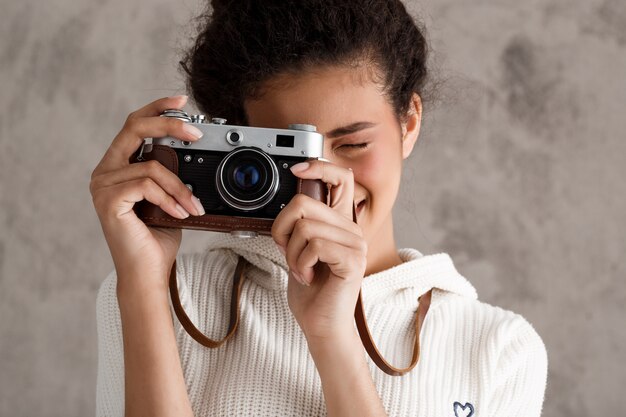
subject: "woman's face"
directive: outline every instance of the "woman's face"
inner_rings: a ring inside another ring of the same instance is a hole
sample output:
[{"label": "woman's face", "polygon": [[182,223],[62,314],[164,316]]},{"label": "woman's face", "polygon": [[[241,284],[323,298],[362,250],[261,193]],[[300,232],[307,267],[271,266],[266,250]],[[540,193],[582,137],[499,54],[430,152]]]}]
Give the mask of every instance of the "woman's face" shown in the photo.
[{"label": "woman's face", "polygon": [[369,245],[379,233],[382,226],[391,224],[391,213],[399,187],[403,160],[410,154],[419,131],[419,120],[414,120],[421,116],[421,104],[418,116],[414,116],[406,125],[410,130],[403,141],[403,128],[397,120],[392,107],[375,83],[361,69],[344,67],[326,67],[320,70],[297,75],[280,75],[265,85],[266,90],[260,99],[246,100],[245,105],[249,126],[284,128],[293,123],[311,124],[316,126],[318,132],[324,135],[324,157],[339,166],[353,169],[355,182],[354,201],[359,204],[357,208],[357,220]]}]

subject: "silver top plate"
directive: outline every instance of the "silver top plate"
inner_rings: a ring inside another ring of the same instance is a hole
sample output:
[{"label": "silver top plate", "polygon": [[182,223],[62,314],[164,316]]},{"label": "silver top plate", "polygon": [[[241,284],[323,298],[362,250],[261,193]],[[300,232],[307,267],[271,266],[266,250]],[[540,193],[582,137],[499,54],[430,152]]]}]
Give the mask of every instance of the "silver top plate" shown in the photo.
[{"label": "silver top plate", "polygon": [[[173,148],[187,150],[229,152],[239,147],[256,147],[272,155],[314,158],[323,157],[323,136],[319,132],[291,129],[279,129],[243,126],[200,123],[189,123],[202,131],[204,135],[198,141],[184,141],[170,136],[152,139],[152,144],[169,146]],[[233,140],[233,131],[239,135],[239,141]],[[149,152],[148,146],[143,153]]]}]

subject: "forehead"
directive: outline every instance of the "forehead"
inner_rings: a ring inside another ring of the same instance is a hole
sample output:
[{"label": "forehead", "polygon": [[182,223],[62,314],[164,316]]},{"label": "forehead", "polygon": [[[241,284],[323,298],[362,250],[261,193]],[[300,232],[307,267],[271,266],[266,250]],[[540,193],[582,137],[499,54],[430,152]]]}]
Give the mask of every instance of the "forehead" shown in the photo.
[{"label": "forehead", "polygon": [[263,85],[263,91],[259,98],[246,100],[244,105],[248,118],[248,123],[253,126],[284,128],[291,123],[303,123],[316,125],[319,132],[324,133],[336,127],[366,120],[374,121],[392,114],[392,109],[380,87],[376,82],[371,70],[361,67],[331,66],[296,74],[281,74]]}]

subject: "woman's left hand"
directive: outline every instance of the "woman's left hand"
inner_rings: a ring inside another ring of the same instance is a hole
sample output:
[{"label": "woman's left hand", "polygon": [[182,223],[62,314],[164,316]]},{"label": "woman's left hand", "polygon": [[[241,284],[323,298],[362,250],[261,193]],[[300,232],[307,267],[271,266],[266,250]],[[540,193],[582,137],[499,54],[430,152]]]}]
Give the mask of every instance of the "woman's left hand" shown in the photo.
[{"label": "woman's left hand", "polygon": [[274,221],[271,232],[276,243],[284,249],[289,271],[288,296],[289,307],[310,343],[333,339],[354,333],[354,311],[367,263],[367,245],[360,226],[353,222],[354,190],[354,176],[351,170],[320,160],[310,160],[306,169],[298,171],[297,166],[292,170],[295,176],[305,179],[319,179],[332,186],[330,190],[330,206],[303,194],[297,194],[281,211]]}]

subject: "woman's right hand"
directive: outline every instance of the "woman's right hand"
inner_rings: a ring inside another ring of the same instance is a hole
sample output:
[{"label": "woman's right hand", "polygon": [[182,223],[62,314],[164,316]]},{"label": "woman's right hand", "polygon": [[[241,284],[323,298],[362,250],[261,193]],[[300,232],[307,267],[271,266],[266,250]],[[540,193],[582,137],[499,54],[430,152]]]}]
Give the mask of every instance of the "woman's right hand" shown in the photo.
[{"label": "woman's right hand", "polygon": [[[134,112],[130,113],[124,125],[91,175],[90,193],[118,274],[118,286],[136,284],[144,288],[167,291],[169,274],[179,248],[182,237],[182,229],[149,227],[134,213],[133,206],[144,198],[174,217],[183,219],[191,215],[204,215],[201,204],[177,176],[157,161],[130,163],[130,159],[147,137],[173,136],[181,140],[195,141],[202,135],[199,130],[179,119],[158,116],[166,109],[180,109],[186,104],[187,96],[174,96],[157,100]],[[128,280],[133,278],[150,282],[119,282],[122,277]]]}]

